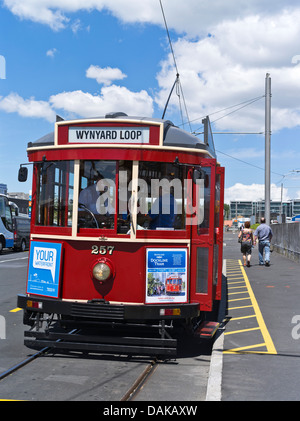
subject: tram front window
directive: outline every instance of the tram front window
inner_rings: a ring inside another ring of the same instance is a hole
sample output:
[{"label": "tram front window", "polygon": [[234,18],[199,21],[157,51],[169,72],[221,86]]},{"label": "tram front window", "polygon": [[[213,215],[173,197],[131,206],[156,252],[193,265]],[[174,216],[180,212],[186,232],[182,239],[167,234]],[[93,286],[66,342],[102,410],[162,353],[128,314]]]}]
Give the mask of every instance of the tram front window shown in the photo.
[{"label": "tram front window", "polygon": [[78,217],[79,228],[99,228],[114,229],[114,216],[116,207],[115,202],[115,189],[116,167],[116,162],[110,161],[81,161],[80,166],[80,179],[79,186],[80,190],[78,204],[78,208],[79,212]]},{"label": "tram front window", "polygon": [[74,175],[74,161],[46,161],[40,164],[37,164],[37,200],[35,221],[35,225],[42,226],[71,227],[72,223],[73,201]]},{"label": "tram front window", "polygon": [[[80,166],[79,194],[78,203],[78,228],[109,229],[113,230],[115,227],[115,215],[117,212],[117,233],[122,234],[127,234],[130,229],[129,206],[130,191],[132,168],[132,161],[116,161],[95,160],[81,161]],[[118,201],[116,195],[116,186],[118,186]]]}]

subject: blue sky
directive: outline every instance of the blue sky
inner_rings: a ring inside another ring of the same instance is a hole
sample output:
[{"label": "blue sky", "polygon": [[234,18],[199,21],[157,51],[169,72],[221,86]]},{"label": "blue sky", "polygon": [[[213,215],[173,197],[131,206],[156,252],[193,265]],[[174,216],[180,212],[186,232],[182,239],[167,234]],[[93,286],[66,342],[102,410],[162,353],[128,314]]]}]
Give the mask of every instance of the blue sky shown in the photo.
[{"label": "blue sky", "polygon": [[[0,183],[7,183],[9,192],[30,191],[30,181],[24,184],[17,181],[18,165],[27,161],[26,144],[54,130],[55,114],[68,118],[101,116],[112,111],[123,111],[130,115],[161,117],[165,103],[176,75],[163,21],[159,0],[88,0],[84,2],[77,0],[0,0],[0,55],[2,59],[0,77]],[[241,135],[236,133],[264,133],[264,97],[266,72],[270,73],[272,82],[271,199],[280,201],[280,187],[283,182],[283,199],[300,198],[300,147],[299,141],[300,117],[300,46],[300,8],[292,0],[282,1],[252,0],[242,1],[162,0],[169,28],[189,117],[193,121],[192,130],[197,130],[201,125],[201,117],[210,115],[214,132],[227,132],[235,134],[214,134],[219,163],[226,167],[226,200],[258,200],[264,198],[264,134]],[[166,117],[178,125],[182,124],[177,95],[173,95]],[[5,78],[3,78],[3,57],[5,61]]]}]

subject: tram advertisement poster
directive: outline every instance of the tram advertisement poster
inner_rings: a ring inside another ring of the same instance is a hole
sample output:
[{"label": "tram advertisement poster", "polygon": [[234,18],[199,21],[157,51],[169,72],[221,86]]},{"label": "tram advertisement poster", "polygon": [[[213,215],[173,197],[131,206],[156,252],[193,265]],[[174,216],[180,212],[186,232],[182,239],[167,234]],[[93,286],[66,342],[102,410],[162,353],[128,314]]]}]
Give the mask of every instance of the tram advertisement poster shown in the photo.
[{"label": "tram advertisement poster", "polygon": [[183,248],[147,248],[146,267],[146,303],[182,303],[187,302],[187,249]]},{"label": "tram advertisement poster", "polygon": [[29,293],[57,298],[59,293],[60,270],[61,262],[62,245],[57,243],[50,243],[31,241],[28,275],[27,293]]}]

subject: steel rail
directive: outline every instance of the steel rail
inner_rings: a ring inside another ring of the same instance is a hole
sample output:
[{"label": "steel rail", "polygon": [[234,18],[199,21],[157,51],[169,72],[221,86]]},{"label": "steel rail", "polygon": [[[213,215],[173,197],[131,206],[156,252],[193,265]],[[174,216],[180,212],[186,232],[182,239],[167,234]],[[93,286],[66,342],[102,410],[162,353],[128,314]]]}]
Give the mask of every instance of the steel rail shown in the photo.
[{"label": "steel rail", "polygon": [[120,401],[131,401],[138,393],[139,392],[146,381],[155,370],[157,368],[158,364],[156,359],[153,359],[147,366],[134,383],[125,394],[121,399]]},{"label": "steel rail", "polygon": [[[5,371],[0,374],[0,381],[21,368],[28,364],[47,352],[48,352],[53,348],[49,347],[44,347],[44,348],[38,351],[34,354],[17,364]],[[76,332],[77,330],[78,329],[74,329],[70,332],[69,333],[70,335]],[[56,342],[60,341],[60,339],[56,341]]]}]

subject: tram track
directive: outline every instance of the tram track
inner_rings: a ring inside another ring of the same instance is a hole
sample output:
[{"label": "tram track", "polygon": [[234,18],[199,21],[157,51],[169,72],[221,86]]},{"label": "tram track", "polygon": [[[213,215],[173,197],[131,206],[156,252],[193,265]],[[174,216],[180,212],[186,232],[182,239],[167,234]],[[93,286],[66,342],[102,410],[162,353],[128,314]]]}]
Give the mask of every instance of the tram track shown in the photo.
[{"label": "tram track", "polygon": [[[17,371],[21,369],[23,367],[29,364],[36,359],[41,356],[49,352],[51,352],[52,348],[50,347],[45,347],[43,348],[27,358],[11,367],[5,371],[1,373],[0,374],[0,381]],[[78,332],[78,329],[74,329],[68,333],[71,334],[69,335],[76,333],[74,332]],[[61,341],[60,339],[55,342]]]},{"label": "tram track", "polygon": [[121,399],[120,401],[133,401],[148,379],[154,372],[158,366],[158,362],[156,358],[150,361],[150,362],[143,371],[138,377],[131,387],[128,390]]}]

